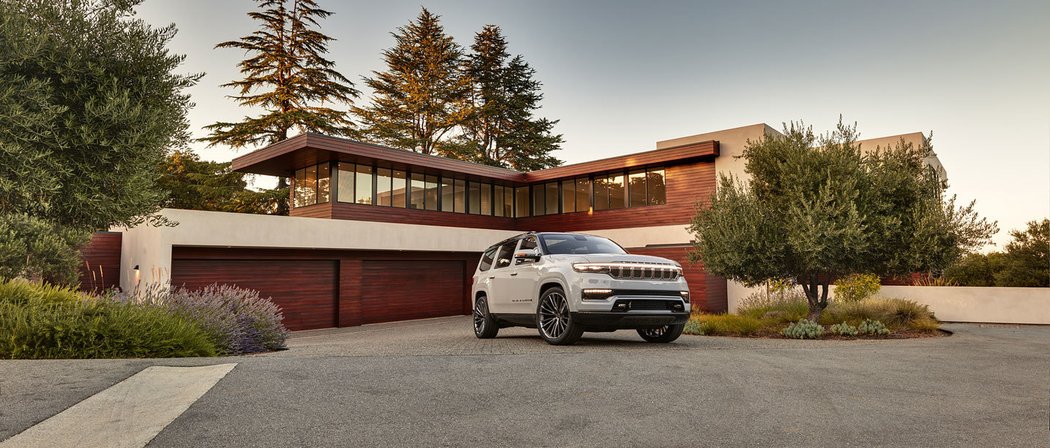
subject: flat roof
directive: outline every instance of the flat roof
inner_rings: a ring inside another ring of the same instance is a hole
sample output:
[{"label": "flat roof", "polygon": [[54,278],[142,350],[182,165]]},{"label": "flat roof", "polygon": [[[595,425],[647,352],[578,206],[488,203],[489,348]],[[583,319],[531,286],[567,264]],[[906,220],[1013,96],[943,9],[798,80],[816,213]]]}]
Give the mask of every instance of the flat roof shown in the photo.
[{"label": "flat roof", "polygon": [[463,161],[440,156],[429,155],[367,143],[345,138],[328,136],[314,133],[305,133],[268,146],[233,159],[231,168],[236,171],[275,176],[286,176],[296,169],[327,161],[337,161],[372,164],[402,170],[410,168],[429,174],[456,174],[520,184],[557,179],[599,172],[626,169],[718,157],[719,151],[718,141],[712,140],[545,169],[526,173],[510,169]]}]

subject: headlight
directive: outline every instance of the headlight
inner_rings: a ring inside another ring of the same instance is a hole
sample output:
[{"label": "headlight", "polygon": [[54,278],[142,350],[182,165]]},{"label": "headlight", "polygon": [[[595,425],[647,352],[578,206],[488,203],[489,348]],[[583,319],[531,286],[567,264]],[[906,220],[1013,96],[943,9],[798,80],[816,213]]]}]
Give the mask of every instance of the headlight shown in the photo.
[{"label": "headlight", "polygon": [[689,291],[680,291],[681,298],[683,299],[685,303],[690,303],[690,295]]},{"label": "headlight", "polygon": [[610,268],[607,264],[591,263],[576,263],[572,265],[575,272],[587,273],[610,274]]}]

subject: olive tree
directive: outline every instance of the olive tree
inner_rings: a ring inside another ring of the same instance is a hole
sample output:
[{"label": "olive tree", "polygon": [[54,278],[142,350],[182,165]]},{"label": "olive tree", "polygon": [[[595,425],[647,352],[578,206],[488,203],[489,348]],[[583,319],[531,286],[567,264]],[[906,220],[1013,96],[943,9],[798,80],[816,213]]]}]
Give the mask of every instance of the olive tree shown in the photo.
[{"label": "olive tree", "polygon": [[775,279],[790,279],[802,287],[807,298],[812,318],[817,318],[828,302],[829,284],[842,275],[868,273],[891,275],[944,269],[970,250],[986,243],[997,225],[977,216],[973,203],[957,207],[955,198],[943,195],[948,184],[922,162],[932,152],[928,138],[920,148],[902,141],[893,147],[862,151],[857,142],[857,128],[840,123],[834,132],[817,136],[811,128],[796,122],[785,126],[783,135],[768,135],[758,141],[749,141],[743,154],[750,181],[722,175],[710,207],[700,207],[690,227],[694,237],[693,261],[702,261],[707,272],[752,285]]}]

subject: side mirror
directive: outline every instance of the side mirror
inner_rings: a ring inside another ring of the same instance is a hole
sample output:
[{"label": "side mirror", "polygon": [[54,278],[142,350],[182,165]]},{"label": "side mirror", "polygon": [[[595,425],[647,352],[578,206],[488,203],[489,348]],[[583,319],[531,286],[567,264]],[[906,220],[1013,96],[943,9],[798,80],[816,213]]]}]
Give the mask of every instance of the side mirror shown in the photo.
[{"label": "side mirror", "polygon": [[541,256],[539,250],[535,249],[524,249],[515,253],[514,257],[517,264],[528,262],[535,262],[539,260]]}]

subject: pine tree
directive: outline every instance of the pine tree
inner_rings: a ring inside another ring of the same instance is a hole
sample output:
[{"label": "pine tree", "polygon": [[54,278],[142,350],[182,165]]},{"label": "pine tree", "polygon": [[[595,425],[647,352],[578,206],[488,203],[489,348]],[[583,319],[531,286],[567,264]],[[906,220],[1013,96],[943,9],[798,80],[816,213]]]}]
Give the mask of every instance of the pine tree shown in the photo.
[{"label": "pine tree", "polygon": [[429,154],[454,155],[446,137],[468,116],[467,99],[470,83],[462,68],[463,49],[445,33],[438,16],[423,8],[416,20],[392,33],[396,41],[396,46],[383,52],[384,59],[388,67],[385,72],[373,72],[374,76],[364,81],[374,92],[369,107],[354,108],[355,113],[361,120],[365,135],[378,142],[394,147]]},{"label": "pine tree", "polygon": [[471,99],[473,103],[472,113],[464,124],[459,157],[491,165],[502,166],[525,171],[557,166],[562,162],[549,154],[559,149],[563,136],[551,132],[557,121],[534,117],[542,99],[541,83],[534,78],[536,71],[526,63],[521,55],[511,58],[507,50],[507,43],[498,26],[488,24],[476,36],[468,62],[468,72],[473,85]]},{"label": "pine tree", "polygon": [[[238,95],[232,96],[241,106],[263,108],[265,112],[258,117],[245,117],[241,122],[218,122],[205,127],[212,133],[203,139],[211,145],[224,144],[237,148],[273,143],[289,138],[289,131],[316,132],[331,135],[356,135],[347,111],[325,107],[326,103],[350,105],[359,94],[352,82],[337,71],[333,61],[324,58],[328,43],[334,39],[316,30],[318,19],[330,16],[331,12],[319,8],[314,0],[258,0],[260,10],[247,13],[251,18],[262,22],[260,29],[236,41],[221,42],[215,48],[234,48],[243,50],[250,56],[238,64],[245,78],[221,85],[237,89]],[[287,214],[287,199],[278,207],[281,214]],[[281,178],[277,188],[285,188],[288,180]]]}]

